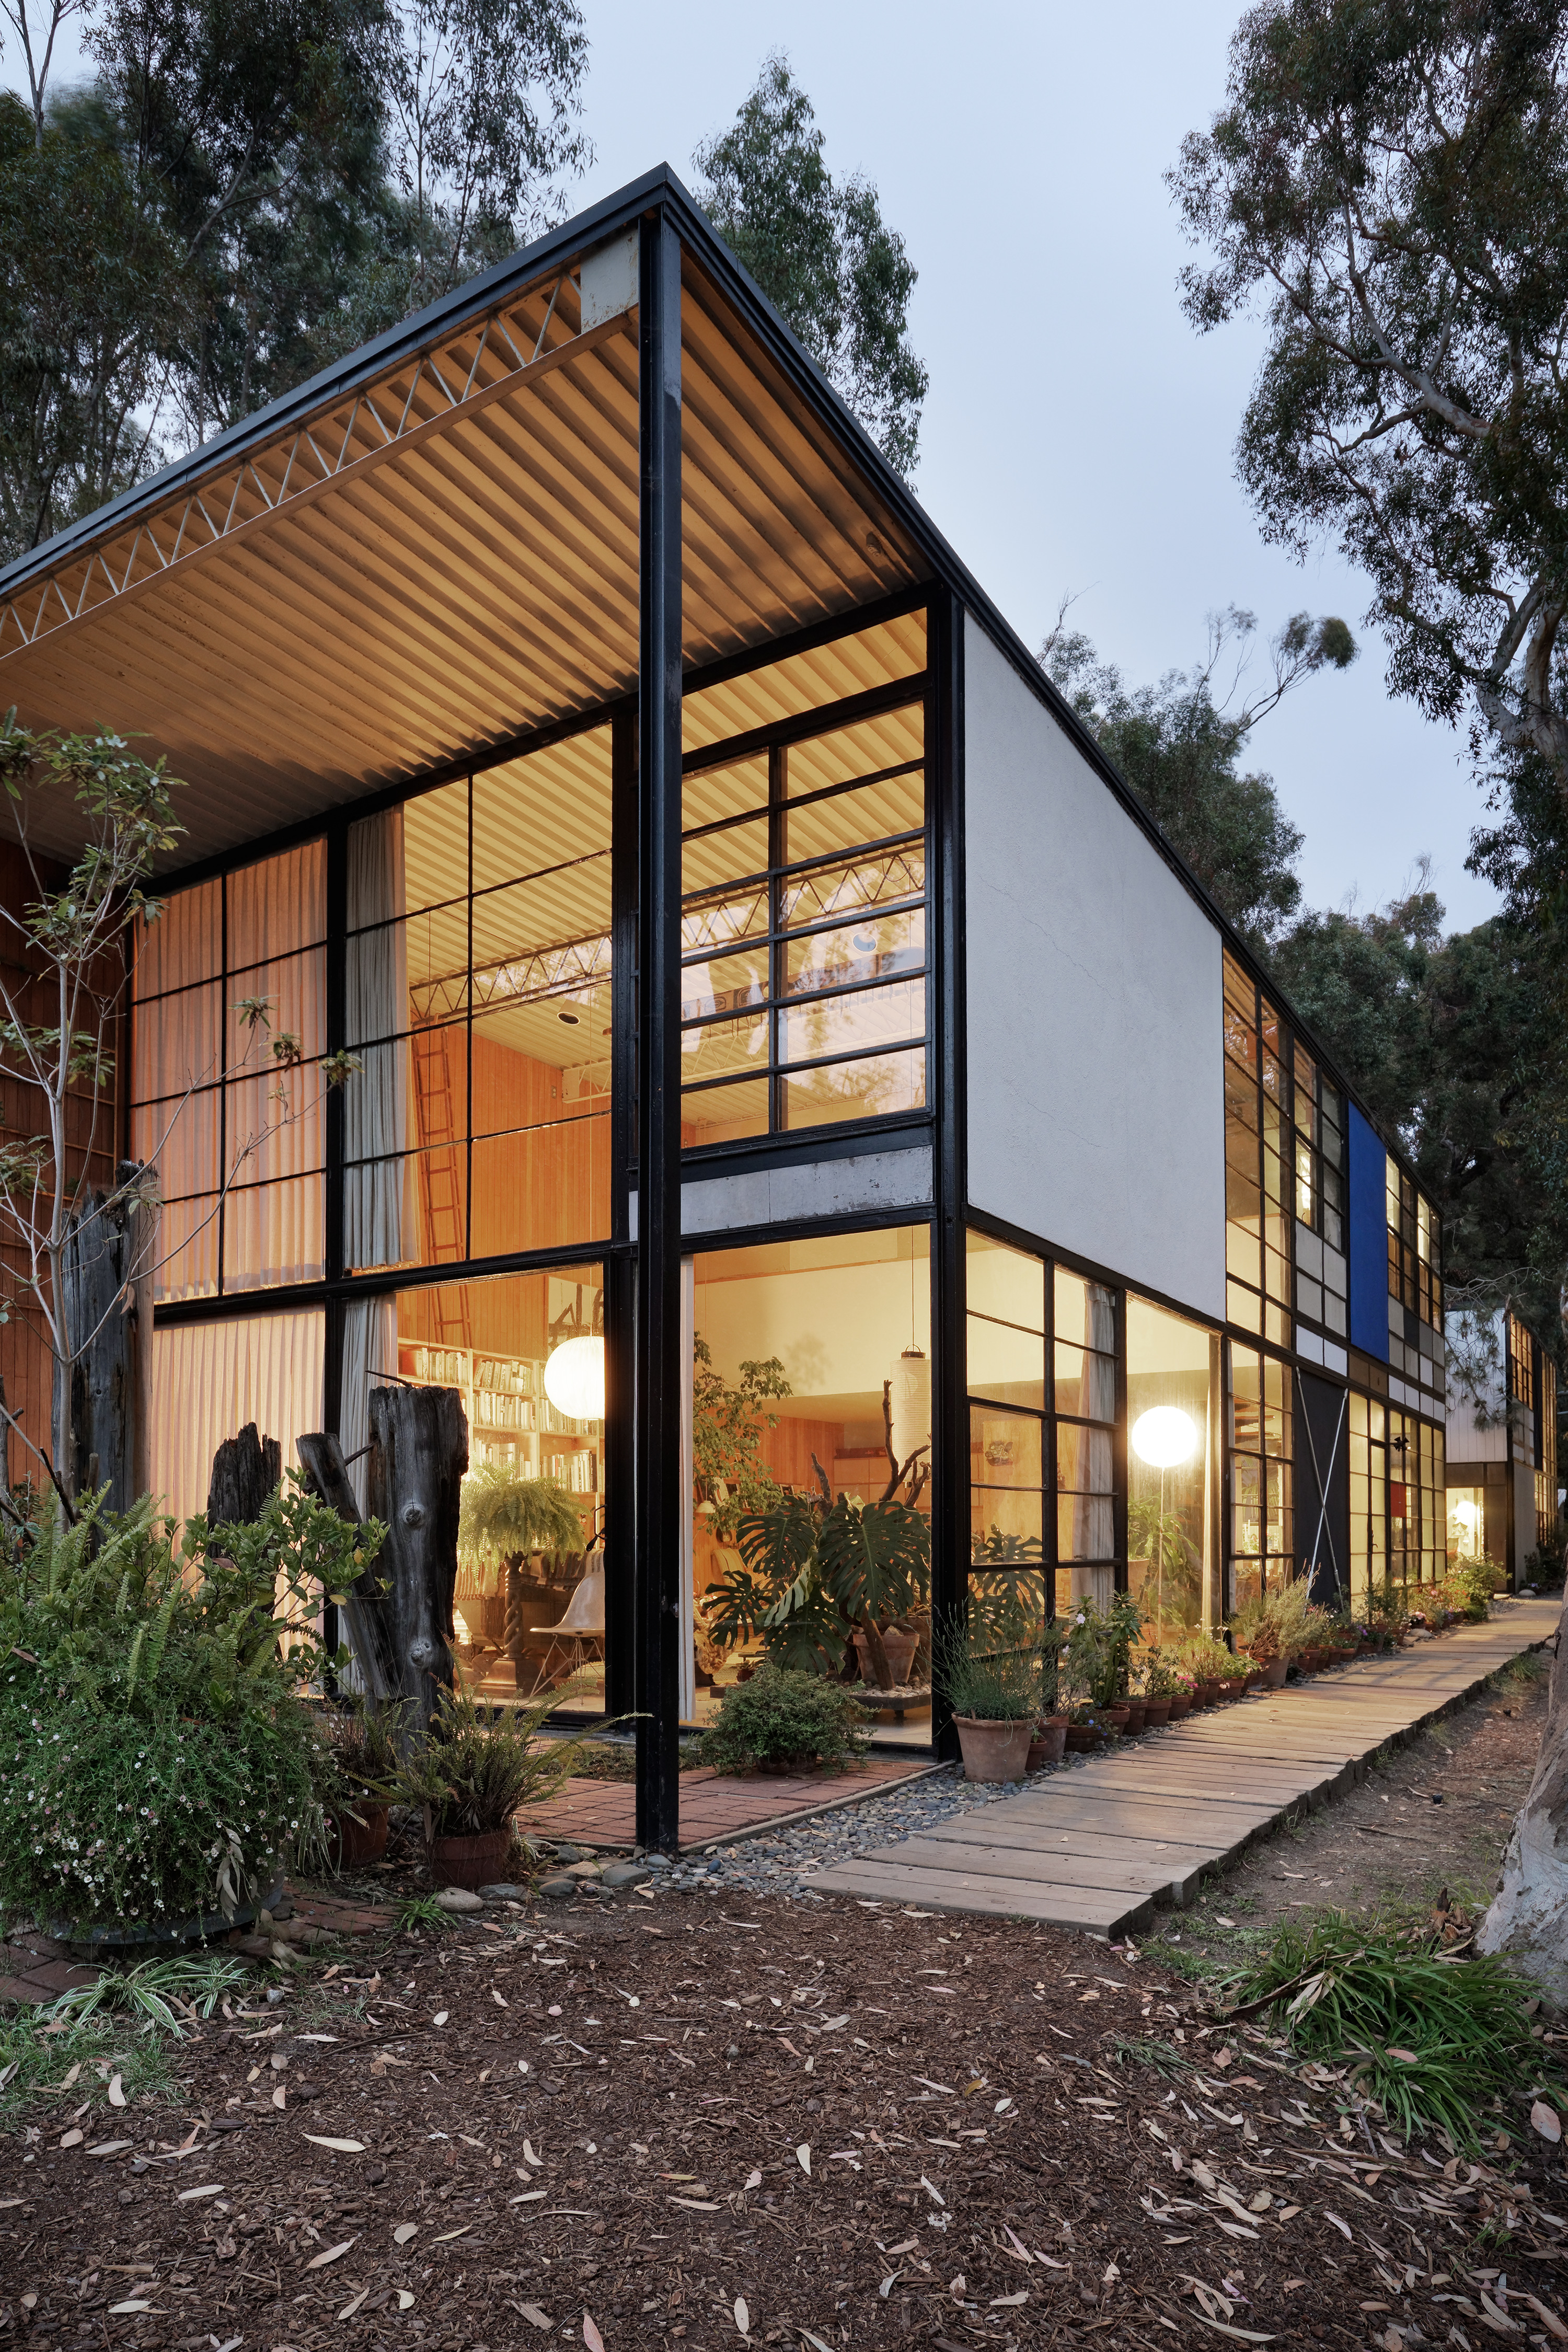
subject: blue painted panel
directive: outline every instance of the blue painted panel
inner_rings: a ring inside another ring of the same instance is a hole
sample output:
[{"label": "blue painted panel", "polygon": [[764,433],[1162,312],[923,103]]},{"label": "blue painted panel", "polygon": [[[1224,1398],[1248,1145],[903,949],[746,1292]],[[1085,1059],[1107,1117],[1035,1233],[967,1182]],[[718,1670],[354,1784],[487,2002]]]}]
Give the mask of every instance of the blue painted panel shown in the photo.
[{"label": "blue painted panel", "polygon": [[1353,1103],[1349,1108],[1349,1147],[1348,1203],[1351,1340],[1363,1353],[1388,1361],[1387,1283],[1386,1154],[1383,1142]]}]

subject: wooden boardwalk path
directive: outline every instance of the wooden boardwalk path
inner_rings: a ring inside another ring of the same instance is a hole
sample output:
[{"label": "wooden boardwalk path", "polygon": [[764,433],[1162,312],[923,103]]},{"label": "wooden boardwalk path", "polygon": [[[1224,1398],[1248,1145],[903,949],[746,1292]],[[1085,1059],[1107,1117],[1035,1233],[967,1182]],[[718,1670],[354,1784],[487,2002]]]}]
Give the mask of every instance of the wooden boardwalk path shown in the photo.
[{"label": "wooden boardwalk path", "polygon": [[1499,1602],[1491,1622],[1459,1628],[1386,1658],[1368,1659],[1285,1689],[1202,1711],[1120,1749],[1036,1777],[1016,1795],[971,1811],[920,1835],[832,1865],[812,1881],[817,1889],[931,1907],[1003,1915],[1114,1936],[1142,1925],[1154,1906],[1194,1901],[1202,1875],[1220,1869],[1293,1809],[1320,1806],[1338,1789],[1363,1777],[1372,1756],[1461,1703],[1512,1659],[1552,1636],[1562,1604],[1550,1599]]}]

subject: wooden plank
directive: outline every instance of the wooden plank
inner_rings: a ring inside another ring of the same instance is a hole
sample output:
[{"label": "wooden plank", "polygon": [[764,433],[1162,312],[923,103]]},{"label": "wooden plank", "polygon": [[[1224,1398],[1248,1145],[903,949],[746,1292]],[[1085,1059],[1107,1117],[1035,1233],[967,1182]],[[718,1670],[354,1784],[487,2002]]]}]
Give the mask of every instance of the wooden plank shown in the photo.
[{"label": "wooden plank", "polygon": [[[1047,1848],[1024,1846],[1011,1841],[978,1844],[914,1837],[900,1847],[880,1849],[858,1859],[916,1871],[956,1871],[1016,1881],[1024,1885],[1058,1885],[1063,1883],[1062,1854]],[[1099,1856],[1073,1855],[1066,1877],[1073,1885],[1103,1891],[1144,1894],[1159,1901],[1180,1904],[1209,1866],[1206,1860],[1161,1854],[1139,1841],[1105,1841],[1115,1850]]]},{"label": "wooden plank", "polygon": [[1155,1910],[1152,1898],[1105,1894],[1072,1885],[1047,1886],[972,1874],[902,1871],[889,1864],[854,1861],[841,1864],[815,1882],[840,1892],[909,1906],[1030,1919],[1045,1925],[1083,1928],[1109,1937],[1142,1927]]}]

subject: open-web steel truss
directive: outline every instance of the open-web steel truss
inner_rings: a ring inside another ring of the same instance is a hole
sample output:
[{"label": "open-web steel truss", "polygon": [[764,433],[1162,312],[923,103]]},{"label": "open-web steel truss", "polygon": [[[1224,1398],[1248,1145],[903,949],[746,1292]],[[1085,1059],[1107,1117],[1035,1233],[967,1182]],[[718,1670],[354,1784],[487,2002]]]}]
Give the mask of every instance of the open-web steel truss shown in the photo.
[{"label": "open-web steel truss", "polygon": [[465,324],[458,332],[403,358],[384,376],[348,393],[338,404],[176,492],[154,512],[0,599],[0,661],[275,516],[316,497],[346,476],[362,474],[461,415],[474,414],[624,329],[624,319],[612,319],[581,334],[563,316],[562,295],[574,312],[577,299],[569,272],[556,275]]}]

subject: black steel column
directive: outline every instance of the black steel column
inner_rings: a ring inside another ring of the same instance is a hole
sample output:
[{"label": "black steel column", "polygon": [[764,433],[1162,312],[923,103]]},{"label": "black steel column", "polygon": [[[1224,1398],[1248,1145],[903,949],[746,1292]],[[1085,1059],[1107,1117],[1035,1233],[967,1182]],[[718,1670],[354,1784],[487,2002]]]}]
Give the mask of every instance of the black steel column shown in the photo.
[{"label": "black steel column", "polygon": [[[963,941],[964,897],[963,806],[963,608],[948,592],[937,589],[928,610],[930,686],[926,711],[930,853],[934,862],[934,1033],[929,1085],[935,1087],[936,1129],[933,1160],[932,1279],[932,1626],[950,1622],[965,1603],[970,1545],[965,1250],[967,1058]],[[939,1682],[933,1700],[933,1733],[938,1753],[949,1757],[958,1752],[948,1706]]]},{"label": "black steel column", "polygon": [[608,1715],[629,1715],[637,1705],[634,1524],[636,1374],[635,1369],[636,1268],[626,1250],[631,1239],[631,1200],[637,1156],[637,709],[630,703],[616,709],[612,718],[612,958],[611,1241],[620,1247],[605,1264],[605,1323],[606,1406],[605,1444],[605,1710]]},{"label": "black steel column", "polygon": [[681,580],[681,345],[679,238],[665,214],[657,210],[642,222],[640,268],[640,630],[638,827],[639,991],[637,1051],[638,1167],[637,1255],[635,1543],[637,1586],[637,1838],[647,1848],[673,1852],[679,1836],[679,1528],[681,1511],[681,1421],[679,1000],[682,634]]},{"label": "black steel column", "polygon": [[[325,848],[325,1015],[327,1053],[336,1054],[345,1046],[348,883],[348,828],[346,820],[339,816],[329,823]],[[343,1086],[325,1088],[323,1124],[323,1272],[329,1284],[340,1280],[344,1273],[346,1118]],[[335,1433],[340,1428],[344,1305],[341,1298],[328,1297],[323,1318],[323,1383],[322,1428]],[[336,1651],[340,1635],[338,1605],[328,1599],[323,1605],[322,1637],[329,1653]]]}]

